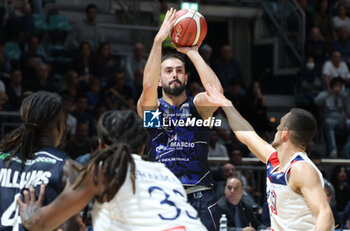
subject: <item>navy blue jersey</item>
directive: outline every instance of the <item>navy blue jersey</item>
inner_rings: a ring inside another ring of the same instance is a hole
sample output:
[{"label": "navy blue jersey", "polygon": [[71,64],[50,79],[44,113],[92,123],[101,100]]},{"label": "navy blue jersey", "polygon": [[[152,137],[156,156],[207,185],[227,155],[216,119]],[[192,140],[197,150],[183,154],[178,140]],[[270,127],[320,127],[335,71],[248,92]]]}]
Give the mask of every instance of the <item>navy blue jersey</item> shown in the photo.
[{"label": "navy blue jersey", "polygon": [[203,126],[198,126],[194,123],[185,124],[190,121],[202,120],[196,109],[192,98],[187,98],[186,101],[177,107],[169,104],[162,99],[159,99],[160,104],[159,111],[162,112],[162,116],[163,120],[160,128],[155,128],[151,129],[151,139],[150,149],[148,153],[150,160],[163,163],[179,178],[182,184],[186,186],[203,185],[209,187],[213,187],[213,181],[207,160],[210,128]]},{"label": "navy blue jersey", "polygon": [[48,204],[58,196],[62,190],[62,173],[64,164],[69,157],[67,153],[63,152],[51,147],[46,147],[35,153],[34,158],[26,161],[25,166],[22,172],[20,171],[21,165],[21,161],[16,157],[11,160],[10,168],[7,169],[8,161],[3,160],[11,154],[7,153],[0,153],[0,214],[1,218],[0,223],[0,231],[20,231],[25,230],[22,226],[19,214],[19,208],[17,204],[17,199],[22,193],[23,189],[28,188],[31,184],[35,189],[37,198],[40,191],[40,184],[47,184],[46,188],[44,201],[44,205]]}]

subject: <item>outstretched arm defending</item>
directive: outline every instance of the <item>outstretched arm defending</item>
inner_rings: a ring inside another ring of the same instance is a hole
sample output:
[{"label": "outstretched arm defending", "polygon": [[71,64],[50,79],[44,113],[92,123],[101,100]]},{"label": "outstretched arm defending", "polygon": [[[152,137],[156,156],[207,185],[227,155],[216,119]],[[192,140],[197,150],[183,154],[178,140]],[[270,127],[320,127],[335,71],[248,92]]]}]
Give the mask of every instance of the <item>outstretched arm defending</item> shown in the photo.
[{"label": "outstretched arm defending", "polygon": [[253,128],[249,123],[249,122],[244,119],[229,100],[221,93],[211,85],[207,84],[207,88],[208,100],[212,103],[222,107],[229,121],[230,126],[233,131],[240,142],[244,144],[249,148],[251,152],[255,154],[262,162],[266,163],[268,157],[274,150],[274,148],[264,140],[255,132]]}]

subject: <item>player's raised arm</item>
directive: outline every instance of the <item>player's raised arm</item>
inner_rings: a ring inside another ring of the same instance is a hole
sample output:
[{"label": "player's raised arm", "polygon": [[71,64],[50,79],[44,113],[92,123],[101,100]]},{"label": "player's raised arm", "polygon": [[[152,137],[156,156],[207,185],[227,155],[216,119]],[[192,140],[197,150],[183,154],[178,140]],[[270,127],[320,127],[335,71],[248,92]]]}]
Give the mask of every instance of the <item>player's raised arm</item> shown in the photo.
[{"label": "player's raised arm", "polygon": [[325,193],[322,187],[319,177],[316,172],[314,168],[309,164],[304,161],[301,161],[294,164],[290,171],[289,185],[293,191],[297,193],[302,194],[311,210],[313,214],[317,217],[315,229],[317,231],[327,231],[332,230],[334,223],[334,218]]},{"label": "player's raised arm", "polygon": [[146,64],[144,72],[143,85],[143,91],[137,104],[137,109],[139,116],[143,117],[143,113],[144,107],[148,107],[148,109],[154,107],[154,110],[158,105],[158,99],[157,90],[160,78],[161,61],[162,49],[162,42],[168,37],[170,30],[171,30],[176,19],[175,14],[176,10],[172,8],[167,11],[165,18],[157,34],[154,39],[152,48]]},{"label": "player's raised arm", "polygon": [[209,65],[207,64],[199,53],[198,50],[199,46],[187,47],[174,47],[180,52],[186,54],[194,65],[198,73],[201,80],[202,84],[207,91],[207,84],[211,85],[220,92],[223,93],[223,89],[221,83],[216,75]]},{"label": "player's raised arm", "polygon": [[[199,75],[203,86],[207,89],[206,85],[209,84],[216,88],[220,93],[223,93],[223,89],[221,84],[218,78],[214,72],[204,60],[198,51],[198,46],[186,47],[177,47],[174,45],[179,52],[186,54],[195,66],[197,71]],[[215,111],[217,110],[217,106],[211,103],[208,99],[206,93],[198,93],[194,99],[194,103],[199,113],[203,119],[207,119],[207,118],[212,116]]]},{"label": "player's raised arm", "polygon": [[240,142],[241,142],[247,146],[251,152],[255,154],[262,162],[266,163],[268,157],[274,150],[274,148],[264,140],[255,132],[253,128],[249,123],[249,122],[244,119],[229,100],[221,93],[211,85],[207,84],[207,90],[208,98],[212,103],[222,107],[229,121],[230,126],[233,131]]}]

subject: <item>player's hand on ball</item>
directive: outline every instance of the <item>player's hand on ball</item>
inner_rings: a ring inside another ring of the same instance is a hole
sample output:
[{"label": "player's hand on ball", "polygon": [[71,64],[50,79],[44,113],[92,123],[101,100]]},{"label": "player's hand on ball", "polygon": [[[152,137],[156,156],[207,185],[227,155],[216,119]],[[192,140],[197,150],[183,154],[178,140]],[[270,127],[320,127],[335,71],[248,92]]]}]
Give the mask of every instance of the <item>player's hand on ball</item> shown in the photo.
[{"label": "player's hand on ball", "polygon": [[176,20],[176,15],[175,17],[176,9],[171,8],[171,9],[167,11],[165,18],[156,36],[156,39],[160,39],[158,40],[163,41],[169,36],[171,29],[172,29],[174,24]]},{"label": "player's hand on ball", "polygon": [[183,53],[187,55],[187,53],[191,51],[198,52],[198,50],[199,46],[184,47],[178,46],[172,42],[173,46],[175,47],[177,51]]}]

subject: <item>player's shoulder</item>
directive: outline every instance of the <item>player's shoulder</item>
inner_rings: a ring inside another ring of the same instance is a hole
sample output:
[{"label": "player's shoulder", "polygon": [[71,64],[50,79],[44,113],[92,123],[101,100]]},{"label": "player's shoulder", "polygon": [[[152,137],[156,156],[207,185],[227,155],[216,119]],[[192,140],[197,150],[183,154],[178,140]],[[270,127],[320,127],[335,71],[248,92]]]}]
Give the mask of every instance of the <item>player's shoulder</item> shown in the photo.
[{"label": "player's shoulder", "polygon": [[70,158],[70,156],[65,152],[56,148],[52,147],[45,147],[35,152],[35,156],[43,156],[48,158],[52,158],[58,161],[62,161],[63,162]]},{"label": "player's shoulder", "polygon": [[296,178],[296,180],[301,181],[309,181],[310,179],[314,179],[318,178],[318,174],[316,169],[312,166],[312,164],[305,160],[300,160],[302,161],[297,161],[291,165],[290,170],[290,174],[292,178]]}]

